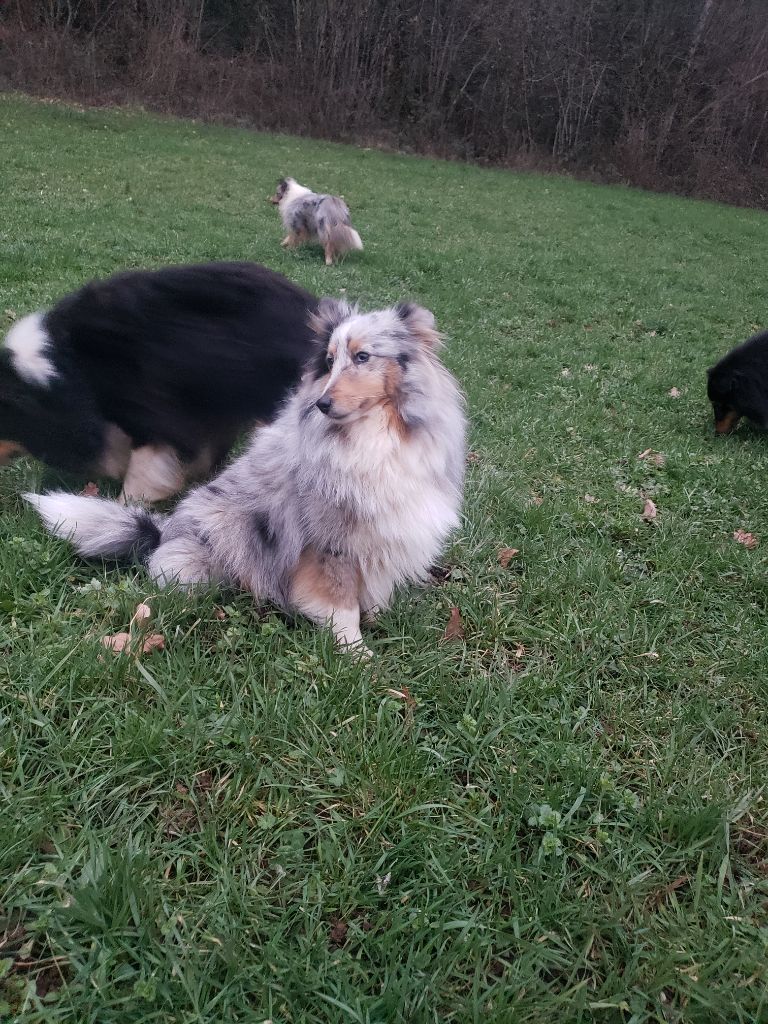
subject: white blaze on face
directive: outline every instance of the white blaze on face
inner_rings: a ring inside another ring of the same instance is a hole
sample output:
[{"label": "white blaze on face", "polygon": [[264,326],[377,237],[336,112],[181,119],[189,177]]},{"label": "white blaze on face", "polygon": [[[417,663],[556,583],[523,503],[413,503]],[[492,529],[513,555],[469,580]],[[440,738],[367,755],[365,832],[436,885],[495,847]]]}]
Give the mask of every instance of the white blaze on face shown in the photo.
[{"label": "white blaze on face", "polygon": [[333,363],[328,380],[322,392],[324,394],[335,385],[341,375],[351,362],[348,350],[349,339],[347,326],[345,323],[333,333],[329,347],[329,355],[333,355]]}]

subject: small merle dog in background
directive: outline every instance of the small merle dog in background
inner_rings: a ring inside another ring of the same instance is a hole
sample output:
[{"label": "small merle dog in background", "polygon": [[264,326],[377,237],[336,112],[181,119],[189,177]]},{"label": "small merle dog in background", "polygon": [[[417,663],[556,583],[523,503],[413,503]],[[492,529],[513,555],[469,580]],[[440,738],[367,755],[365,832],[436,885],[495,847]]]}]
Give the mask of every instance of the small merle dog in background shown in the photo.
[{"label": "small merle dog in background", "polygon": [[708,396],[713,407],[716,433],[723,434],[731,432],[743,416],[762,428],[768,427],[768,331],[762,331],[733,349],[708,371]]},{"label": "small merle dog in background", "polygon": [[317,194],[299,184],[292,178],[285,178],[279,182],[275,193],[269,201],[277,205],[285,228],[288,234],[281,244],[285,247],[294,247],[307,242],[318,242],[324,249],[326,265],[331,265],[335,259],[351,251],[364,249],[359,233],[352,226],[348,207],[341,198],[326,194]]},{"label": "small merle dog in background", "polygon": [[223,262],[127,272],[87,284],[46,311],[30,314],[12,326],[0,351],[0,465],[25,452],[60,470],[91,475],[102,474],[123,481],[122,500],[157,501],[172,496],[192,480],[206,477],[224,458],[242,430],[257,421],[270,419],[300,376],[302,366],[313,350],[313,334],[308,322],[319,304],[315,297],[277,273],[252,262]]}]

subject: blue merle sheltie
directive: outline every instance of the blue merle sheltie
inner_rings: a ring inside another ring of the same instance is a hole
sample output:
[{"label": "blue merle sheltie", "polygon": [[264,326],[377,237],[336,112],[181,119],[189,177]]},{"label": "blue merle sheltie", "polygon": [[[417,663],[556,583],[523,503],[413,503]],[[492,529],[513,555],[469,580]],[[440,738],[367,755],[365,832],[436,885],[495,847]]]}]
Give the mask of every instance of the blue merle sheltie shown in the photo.
[{"label": "blue merle sheltie", "polygon": [[312,322],[318,351],[295,392],[272,423],[256,428],[247,451],[210,483],[193,489],[167,518],[140,507],[61,492],[27,496],[51,532],[72,542],[85,557],[135,558],[147,565],[152,578],[161,583],[236,585],[321,624],[330,624],[338,642],[364,652],[360,620],[387,606],[398,583],[427,580],[429,569],[459,519],[465,459],[465,419],[459,386],[437,356],[441,339],[431,312],[410,304],[368,313],[332,300],[322,300]]},{"label": "blue merle sheltie", "polygon": [[352,226],[348,207],[340,197],[324,194],[317,194],[299,184],[292,178],[285,178],[279,182],[275,193],[269,201],[277,205],[287,234],[281,244],[285,247],[295,247],[306,242],[318,243],[323,247],[326,265],[331,265],[335,260],[350,251],[364,249],[359,233]]},{"label": "blue merle sheltie", "polygon": [[28,315],[12,326],[0,351],[0,463],[25,452],[54,467],[77,473],[111,476],[123,482],[123,499],[153,502],[178,493],[189,480],[206,477],[221,462],[242,429],[272,416],[298,378],[314,343],[308,320],[317,308],[317,299],[279,274],[257,264],[224,262],[128,272],[88,284],[44,312]]}]

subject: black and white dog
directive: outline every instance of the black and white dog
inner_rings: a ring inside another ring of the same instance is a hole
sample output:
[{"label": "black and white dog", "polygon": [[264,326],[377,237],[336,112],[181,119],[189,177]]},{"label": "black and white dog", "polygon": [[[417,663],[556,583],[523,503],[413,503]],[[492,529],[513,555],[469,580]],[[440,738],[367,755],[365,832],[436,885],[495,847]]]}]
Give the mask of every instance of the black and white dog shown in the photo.
[{"label": "black and white dog", "polygon": [[60,300],[51,310],[28,315],[11,328],[0,351],[0,463],[25,452],[60,470],[109,476],[123,481],[123,500],[159,501],[180,491],[189,480],[206,476],[225,457],[240,431],[257,420],[270,419],[296,381],[313,345],[309,319],[318,307],[317,299],[279,274],[251,262],[224,262],[123,273],[91,283]]}]

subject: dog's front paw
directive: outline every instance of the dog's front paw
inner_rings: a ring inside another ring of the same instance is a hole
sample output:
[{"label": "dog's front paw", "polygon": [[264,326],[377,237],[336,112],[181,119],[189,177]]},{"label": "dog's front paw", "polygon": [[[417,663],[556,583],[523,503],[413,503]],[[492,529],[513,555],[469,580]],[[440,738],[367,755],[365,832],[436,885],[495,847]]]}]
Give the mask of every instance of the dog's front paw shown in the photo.
[{"label": "dog's front paw", "polygon": [[362,640],[358,640],[351,643],[341,643],[339,646],[341,651],[356,661],[368,661],[374,657],[374,652],[364,644]]}]

